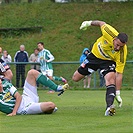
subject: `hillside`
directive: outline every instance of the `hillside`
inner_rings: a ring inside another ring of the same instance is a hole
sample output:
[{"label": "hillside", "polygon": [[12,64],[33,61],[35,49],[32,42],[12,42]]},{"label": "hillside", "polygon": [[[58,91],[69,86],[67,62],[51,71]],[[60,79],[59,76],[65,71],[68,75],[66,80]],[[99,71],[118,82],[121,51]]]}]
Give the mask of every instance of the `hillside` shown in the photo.
[{"label": "hillside", "polygon": [[73,61],[78,60],[83,48],[88,47],[101,35],[100,29],[97,27],[91,27],[86,31],[79,31],[79,27],[83,20],[102,20],[110,24],[116,28],[119,32],[123,32],[127,33],[129,37],[128,48],[128,60],[133,60],[133,44],[132,46],[133,39],[132,35],[133,30],[132,26],[133,22],[133,16],[132,14],[133,10],[132,6],[132,2],[118,3],[78,3],[72,3],[64,4],[54,3],[50,1],[44,1],[44,2],[28,4],[26,3],[16,4],[4,5],[0,5],[0,28],[22,27],[37,26],[43,26],[43,30],[42,33],[38,32],[21,33],[21,35],[6,35],[6,37],[1,34],[0,37],[0,46],[7,50],[13,58],[15,53],[19,48],[19,44],[26,44],[26,50],[30,55],[36,46],[36,42],[43,41],[45,44],[45,48],[50,50],[55,57],[55,61]]}]

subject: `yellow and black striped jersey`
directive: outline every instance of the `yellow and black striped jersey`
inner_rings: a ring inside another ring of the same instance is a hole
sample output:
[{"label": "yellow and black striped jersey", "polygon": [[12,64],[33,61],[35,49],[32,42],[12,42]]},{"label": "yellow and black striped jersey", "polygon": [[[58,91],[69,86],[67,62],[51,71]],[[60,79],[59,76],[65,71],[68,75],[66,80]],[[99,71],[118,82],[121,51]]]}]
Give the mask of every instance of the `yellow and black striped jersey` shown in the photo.
[{"label": "yellow and black striped jersey", "polygon": [[123,73],[124,68],[126,60],[127,54],[127,46],[125,45],[119,50],[121,51],[114,51],[114,46],[113,41],[115,37],[119,34],[116,29],[115,29],[111,26],[107,24],[103,24],[105,25],[101,26],[102,36],[99,38],[97,40],[94,44],[92,49],[92,53],[98,58],[105,60],[112,60],[116,62],[116,71],[120,73]]}]

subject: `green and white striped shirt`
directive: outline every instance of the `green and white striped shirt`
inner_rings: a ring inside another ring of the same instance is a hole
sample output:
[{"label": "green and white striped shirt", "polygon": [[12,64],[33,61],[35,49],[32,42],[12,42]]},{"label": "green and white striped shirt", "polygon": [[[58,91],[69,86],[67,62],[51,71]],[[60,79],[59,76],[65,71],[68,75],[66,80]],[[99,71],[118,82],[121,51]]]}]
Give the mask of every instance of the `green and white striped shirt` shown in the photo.
[{"label": "green and white striped shirt", "polygon": [[[43,49],[43,50],[39,52],[38,57],[38,62],[40,63],[40,67],[41,71],[45,71],[51,69],[53,70],[52,63],[50,63],[54,60],[54,56],[50,53],[50,51],[46,49]],[[46,58],[47,62],[45,60]]]},{"label": "green and white striped shirt", "polygon": [[2,82],[3,88],[3,92],[0,92],[0,111],[4,113],[8,114],[12,112],[16,102],[16,100],[14,96],[14,95],[17,91],[17,89],[9,82],[5,80],[3,81]]}]

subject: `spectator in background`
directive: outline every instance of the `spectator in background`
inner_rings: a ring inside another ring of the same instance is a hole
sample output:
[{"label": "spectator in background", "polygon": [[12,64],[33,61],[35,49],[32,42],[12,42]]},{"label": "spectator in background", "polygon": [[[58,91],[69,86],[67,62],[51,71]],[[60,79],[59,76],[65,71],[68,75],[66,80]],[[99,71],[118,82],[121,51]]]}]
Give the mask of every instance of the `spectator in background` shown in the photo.
[{"label": "spectator in background", "polygon": [[[31,54],[29,58],[29,62],[33,62],[31,63],[37,62],[39,50],[36,48],[35,50],[34,48],[34,53]],[[40,65],[33,64],[32,66],[31,64],[31,69],[34,69],[40,72]],[[38,88],[39,86],[39,84],[37,83]]]},{"label": "spectator in background", "polygon": [[[80,64],[82,64],[84,60],[85,60],[87,56],[90,52],[91,51],[87,48],[84,48],[81,56],[80,57]],[[84,88],[90,88],[91,75],[87,75],[87,77],[86,75],[83,81],[84,83]],[[87,82],[87,86],[86,84]]]},{"label": "spectator in background", "polygon": [[[31,54],[29,58],[29,62],[33,62],[31,63],[36,62],[37,62],[39,50],[36,48],[35,50],[34,48],[34,53]],[[40,65],[33,64],[32,66],[31,64],[31,69],[34,69],[40,71]]]},{"label": "spectator in background", "polygon": [[[20,75],[21,77],[21,82],[22,80],[21,87],[25,86],[24,85],[25,79],[25,64],[23,64],[19,63],[21,64],[16,64],[16,87],[19,88],[20,86],[19,87]],[[20,45],[20,50],[16,52],[15,56],[14,57],[14,62],[28,62],[28,54],[25,50],[25,46],[24,45]]]},{"label": "spectator in background", "polygon": [[4,50],[1,58],[4,62],[8,64],[8,63],[12,62],[12,58],[8,53],[6,50]]}]

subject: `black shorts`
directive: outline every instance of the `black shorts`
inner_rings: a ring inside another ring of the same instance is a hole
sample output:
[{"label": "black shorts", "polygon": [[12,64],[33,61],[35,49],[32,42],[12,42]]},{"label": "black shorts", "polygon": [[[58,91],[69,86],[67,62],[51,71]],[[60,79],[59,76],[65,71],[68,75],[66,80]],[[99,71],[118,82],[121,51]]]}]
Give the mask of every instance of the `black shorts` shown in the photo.
[{"label": "black shorts", "polygon": [[78,69],[78,72],[83,75],[88,75],[95,71],[98,71],[96,70],[100,69],[100,73],[104,76],[108,73],[111,72],[115,72],[116,63],[114,61],[110,60],[103,60],[98,58],[93,54],[91,52],[80,66]]}]

